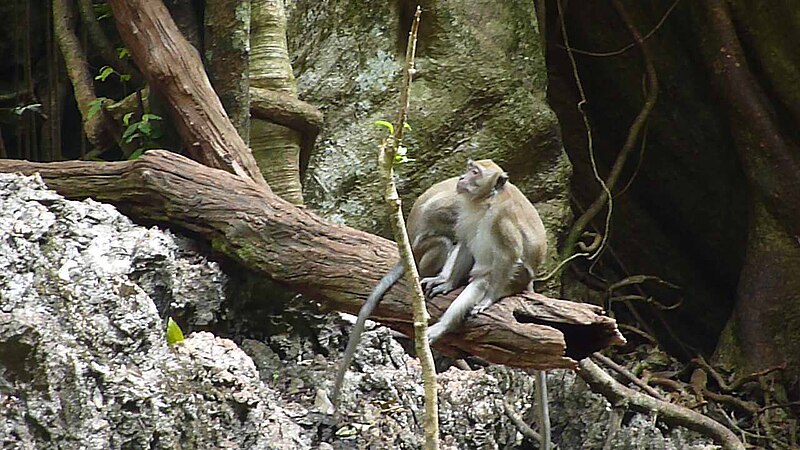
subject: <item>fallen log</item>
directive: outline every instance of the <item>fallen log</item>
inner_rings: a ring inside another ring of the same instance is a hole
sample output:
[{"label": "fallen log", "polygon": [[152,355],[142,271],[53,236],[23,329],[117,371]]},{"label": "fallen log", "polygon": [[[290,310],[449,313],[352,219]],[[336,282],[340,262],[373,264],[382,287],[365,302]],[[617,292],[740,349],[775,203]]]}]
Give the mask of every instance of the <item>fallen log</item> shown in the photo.
[{"label": "fallen log", "polygon": [[[155,222],[189,231],[211,243],[212,247],[223,255],[335,310],[357,313],[370,290],[398,258],[395,244],[383,238],[345,226],[330,223],[309,211],[292,205],[262,187],[224,171],[207,167],[174,153],[150,150],[138,160],[106,163],[78,161],[39,163],[0,159],[0,172],[39,173],[48,185],[66,197],[74,199],[90,198],[112,204],[135,220]],[[543,369],[576,367],[577,361],[602,348],[624,342],[614,320],[602,314],[601,308],[592,305],[553,299],[533,292],[505,298],[477,316],[468,319],[461,331],[446,336],[433,347],[452,356],[475,355],[489,362],[516,367]],[[410,297],[402,281],[390,289],[372,317],[407,336],[412,333]],[[458,293],[434,298],[428,305],[432,318],[437,319]]]}]

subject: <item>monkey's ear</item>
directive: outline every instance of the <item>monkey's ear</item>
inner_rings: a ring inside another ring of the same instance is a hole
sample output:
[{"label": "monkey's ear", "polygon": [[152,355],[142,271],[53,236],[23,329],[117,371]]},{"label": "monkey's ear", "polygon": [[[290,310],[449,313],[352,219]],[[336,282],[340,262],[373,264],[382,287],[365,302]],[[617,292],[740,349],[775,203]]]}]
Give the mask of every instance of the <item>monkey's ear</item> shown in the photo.
[{"label": "monkey's ear", "polygon": [[498,177],[496,182],[495,189],[502,189],[508,180],[508,174],[505,172],[501,172]]}]

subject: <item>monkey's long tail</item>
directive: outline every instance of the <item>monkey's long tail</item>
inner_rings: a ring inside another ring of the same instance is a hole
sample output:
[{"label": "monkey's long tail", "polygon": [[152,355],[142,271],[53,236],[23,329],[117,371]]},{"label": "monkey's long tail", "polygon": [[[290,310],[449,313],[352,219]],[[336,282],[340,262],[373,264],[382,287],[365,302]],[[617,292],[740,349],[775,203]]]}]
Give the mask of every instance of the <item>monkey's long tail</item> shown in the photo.
[{"label": "monkey's long tail", "polygon": [[537,398],[537,411],[539,426],[539,433],[541,437],[540,450],[551,450],[551,427],[549,415],[549,411],[546,376],[546,371],[536,370],[534,374],[535,386]]},{"label": "monkey's long tail", "polygon": [[331,399],[334,406],[338,409],[342,384],[346,373],[353,359],[357,347],[360,342],[367,318],[370,316],[384,295],[392,285],[396,283],[403,275],[405,270],[402,261],[396,264],[377,284],[370,294],[359,312],[357,320],[350,334],[347,346],[342,358],[336,377]]}]

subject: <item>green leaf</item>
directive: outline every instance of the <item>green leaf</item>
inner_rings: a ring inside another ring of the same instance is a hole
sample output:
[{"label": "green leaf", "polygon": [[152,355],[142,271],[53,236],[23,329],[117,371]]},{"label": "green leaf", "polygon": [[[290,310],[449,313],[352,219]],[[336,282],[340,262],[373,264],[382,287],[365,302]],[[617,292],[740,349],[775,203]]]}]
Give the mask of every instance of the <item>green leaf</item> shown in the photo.
[{"label": "green leaf", "polygon": [[116,48],[118,59],[123,59],[130,56],[130,54],[129,50],[125,47],[120,47]]},{"label": "green leaf", "polygon": [[412,129],[408,122],[404,122],[403,124],[403,128],[408,130],[411,131],[412,131]]},{"label": "green leaf", "polygon": [[167,342],[170,346],[185,340],[185,339],[181,329],[173,319],[169,317],[167,326],[166,330],[167,338]]},{"label": "green leaf", "polygon": [[[142,156],[146,149],[142,148],[140,148],[131,153],[131,154],[128,158],[128,160],[134,160],[138,159]],[[180,330],[178,327],[178,331],[180,332]],[[168,327],[168,331],[169,333],[169,329]]]},{"label": "green leaf", "polygon": [[148,136],[150,135],[152,131],[152,127],[150,123],[148,122],[143,121],[138,123],[138,129],[143,135]]},{"label": "green leaf", "polygon": [[124,82],[127,82],[131,80],[131,75],[129,74],[121,74],[120,76],[120,80]]},{"label": "green leaf", "polygon": [[382,126],[388,129],[390,134],[394,134],[394,125],[389,122],[384,120],[380,120],[373,123],[377,126]]},{"label": "green leaf", "polygon": [[114,73],[115,73],[114,69],[109,66],[103,66],[100,70],[98,75],[94,78],[97,80],[104,81],[108,78],[107,77]]},{"label": "green leaf", "polygon": [[98,97],[90,102],[90,107],[88,113],[88,118],[90,119],[94,117],[98,113],[102,110],[104,100],[107,98],[103,97]]},{"label": "green leaf", "polygon": [[127,112],[123,117],[123,124],[127,126],[130,124],[130,120],[134,113],[135,112]]},{"label": "green leaf", "polygon": [[152,120],[162,120],[161,116],[155,114],[145,113],[142,117],[142,122],[148,122]]},{"label": "green leaf", "polygon": [[122,139],[125,143],[129,143],[141,136],[138,132],[138,128],[139,122],[129,125],[122,135]]}]

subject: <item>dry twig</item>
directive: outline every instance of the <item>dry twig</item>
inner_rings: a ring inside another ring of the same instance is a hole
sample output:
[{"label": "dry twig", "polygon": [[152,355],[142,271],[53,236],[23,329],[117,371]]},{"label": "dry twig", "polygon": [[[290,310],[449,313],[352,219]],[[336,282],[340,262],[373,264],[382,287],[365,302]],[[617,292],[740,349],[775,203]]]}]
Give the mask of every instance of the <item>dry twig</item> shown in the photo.
[{"label": "dry twig", "polygon": [[416,351],[420,361],[424,390],[425,413],[423,427],[425,435],[425,449],[434,450],[439,449],[438,405],[436,371],[428,339],[427,323],[430,317],[426,308],[425,298],[420,284],[419,275],[415,264],[402,210],[401,203],[393,178],[393,170],[396,152],[402,141],[409,104],[409,95],[412,77],[414,72],[414,61],[421,10],[418,5],[411,27],[403,72],[403,83],[400,93],[400,107],[393,134],[382,143],[379,158],[385,188],[384,197],[390,213],[393,232],[405,270],[405,279],[411,288],[413,303],[414,337]]},{"label": "dry twig", "polygon": [[594,353],[592,357],[621,375],[630,381],[635,385],[640,388],[648,394],[662,401],[666,401],[666,399],[657,391],[634,375],[634,374],[601,353]]},{"label": "dry twig", "polygon": [[580,369],[578,373],[581,378],[589,384],[593,391],[601,394],[614,406],[625,404],[633,410],[646,413],[656,413],[659,419],[672,424],[686,427],[712,438],[722,445],[727,450],[742,450],[746,448],[732,431],[714,420],[701,414],[681,406],[659,400],[650,396],[642,394],[624,386],[611,377],[589,359],[584,359],[579,364]]}]

